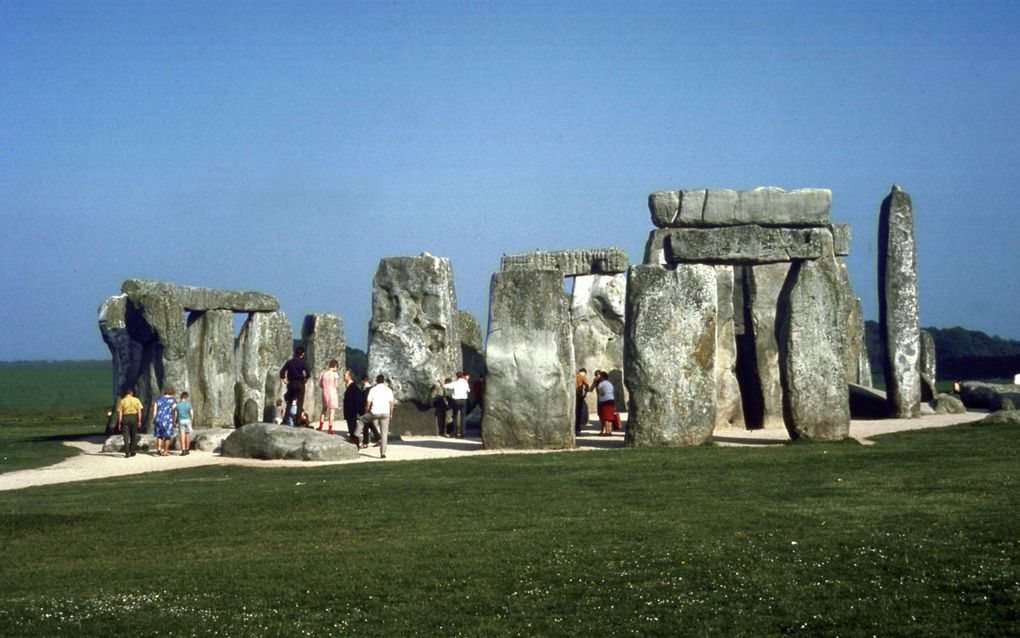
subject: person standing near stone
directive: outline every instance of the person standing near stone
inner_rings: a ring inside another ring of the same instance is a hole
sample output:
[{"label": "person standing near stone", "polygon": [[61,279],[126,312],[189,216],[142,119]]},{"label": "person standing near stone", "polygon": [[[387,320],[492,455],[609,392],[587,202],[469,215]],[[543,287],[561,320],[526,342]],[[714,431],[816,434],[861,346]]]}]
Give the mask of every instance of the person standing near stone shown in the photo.
[{"label": "person standing near stone", "polygon": [[360,385],[354,381],[351,371],[348,368],[343,374],[342,378],[345,388],[343,403],[343,417],[347,425],[349,436],[349,440],[356,445],[360,446],[358,430],[358,417],[362,414],[365,401],[364,394]]},{"label": "person standing near stone", "polygon": [[613,386],[608,377],[607,373],[603,371],[596,371],[595,375],[595,387],[597,395],[597,412],[601,425],[600,436],[611,436],[613,426],[617,418],[615,406],[615,398]]},{"label": "person standing near stone", "polygon": [[305,384],[311,375],[304,360],[306,350],[302,347],[298,347],[295,351],[294,357],[286,362],[278,374],[287,386],[284,396],[287,411],[286,424],[298,426],[298,414],[301,410],[304,403]]},{"label": "person standing near stone", "polygon": [[173,388],[168,387],[164,390],[164,394],[156,399],[152,406],[154,436],[157,442],[157,453],[161,456],[168,456],[170,443],[173,436],[173,431],[177,416],[176,408],[177,406]]},{"label": "person standing near stone", "polygon": [[[362,448],[367,448],[369,444],[370,434],[374,434],[376,441],[376,445],[380,445],[381,438],[380,433],[374,422],[370,421],[364,422],[359,419],[358,423],[363,424],[363,428],[359,428],[357,432],[358,438],[360,439]],[[368,375],[362,375],[360,380],[363,402],[359,410],[359,417],[368,413],[368,405],[367,396],[373,386]]]},{"label": "person standing near stone", "polygon": [[192,405],[189,400],[189,392],[182,392],[180,400],[177,404],[176,410],[177,414],[177,422],[181,438],[181,456],[188,455],[190,446],[190,435],[192,431],[192,425],[194,414]]},{"label": "person standing near stone", "polygon": [[286,409],[282,399],[277,399],[274,410],[274,424],[282,424],[286,417]]},{"label": "person standing near stone", "polygon": [[445,384],[449,384],[452,380],[448,378],[444,381],[438,381],[433,386],[431,392],[431,403],[435,411],[437,436],[444,437],[448,436],[447,427],[447,421],[449,409],[448,397],[445,388]]},{"label": "person standing near stone", "polygon": [[462,371],[458,371],[456,374],[457,379],[452,383],[446,383],[443,387],[451,393],[450,399],[452,414],[452,419],[455,431],[455,436],[462,439],[464,435],[464,423],[466,416],[466,409],[468,398],[470,393],[469,376]]},{"label": "person standing near stone", "polygon": [[318,430],[321,431],[324,424],[324,417],[328,410],[328,433],[333,435],[334,417],[334,411],[338,406],[339,402],[337,389],[339,384],[338,361],[335,359],[331,359],[327,368],[320,374],[319,381],[322,392],[322,402],[323,406],[322,411],[319,416],[319,421]]},{"label": "person standing near stone", "polygon": [[380,439],[380,458],[386,458],[388,430],[393,414],[395,402],[394,394],[387,384],[384,376],[380,374],[376,379],[376,383],[369,391],[367,397],[367,413],[362,417],[362,421],[377,425]]},{"label": "person standing near stone", "polygon": [[589,415],[586,398],[590,388],[586,374],[586,368],[580,368],[576,374],[575,379],[575,436],[580,436],[582,433],[582,426],[588,423]]},{"label": "person standing near stone", "polygon": [[136,453],[141,423],[142,409],[142,404],[134,395],[133,389],[129,387],[124,390],[124,394],[117,406],[117,430],[123,433],[125,457],[133,457]]}]

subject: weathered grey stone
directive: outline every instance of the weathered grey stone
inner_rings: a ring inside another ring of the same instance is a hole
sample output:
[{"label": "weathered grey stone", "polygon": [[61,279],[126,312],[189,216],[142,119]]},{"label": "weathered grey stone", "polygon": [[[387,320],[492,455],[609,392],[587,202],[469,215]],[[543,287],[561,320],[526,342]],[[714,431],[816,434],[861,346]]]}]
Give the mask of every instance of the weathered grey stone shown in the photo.
[{"label": "weathered grey stone", "polygon": [[921,400],[924,402],[932,401],[938,393],[936,386],[936,355],[934,338],[929,332],[922,330],[919,333],[919,342],[920,346],[919,359],[919,369],[921,389]]},{"label": "weathered grey stone", "polygon": [[932,406],[936,414],[959,414],[966,413],[967,410],[963,402],[958,397],[943,393],[937,394],[932,402]]},{"label": "weathered grey stone", "polygon": [[840,222],[831,224],[828,227],[833,237],[833,248],[836,256],[845,256],[849,255],[851,238],[852,234],[850,224]]},{"label": "weathered grey stone", "polygon": [[293,427],[268,423],[252,423],[239,428],[233,432],[223,441],[221,455],[231,457],[273,460],[333,461],[358,459],[359,455],[357,447],[348,442],[345,437],[327,434],[313,429]]},{"label": "weathered grey stone", "polygon": [[1020,425],[1020,410],[1014,409],[1004,409],[993,412],[975,423],[978,425]]},{"label": "weathered grey stone", "polygon": [[715,421],[716,395],[716,336],[717,290],[716,271],[709,265],[679,265],[674,271],[657,266],[641,265],[629,269],[627,287],[625,352],[625,377],[630,396],[626,441],[630,445],[696,445],[705,442],[711,435]]},{"label": "weathered grey stone", "polygon": [[920,346],[914,221],[910,196],[894,184],[890,195],[882,202],[879,225],[878,269],[880,333],[887,351],[883,369],[888,397],[898,418],[911,418],[919,415],[921,402],[920,375],[918,369]]},{"label": "weathered grey stone", "polygon": [[524,270],[558,270],[566,277],[597,274],[612,274],[625,272],[628,264],[628,258],[625,252],[618,248],[609,248],[556,251],[552,252],[540,251],[510,255],[504,255],[501,259],[501,271]]},{"label": "weathered grey stone", "polygon": [[780,373],[779,346],[776,337],[776,320],[780,294],[790,273],[791,263],[774,263],[754,266],[746,269],[750,328],[753,335],[757,375],[761,399],[761,427],[768,429],[782,429],[786,427],[783,414],[783,390]]},{"label": "weathered grey stone", "polygon": [[784,226],[823,226],[827,224],[831,195],[829,189],[801,189],[789,191],[773,187],[760,187],[751,190],[737,191],[726,189],[703,189],[676,191],[660,191],[649,195],[649,207],[652,214],[652,221],[657,227],[722,226],[749,224]]},{"label": "weathered grey stone", "polygon": [[236,430],[233,428],[211,428],[197,431],[190,436],[190,449],[198,451],[211,452],[217,453],[221,451],[223,441]]},{"label": "weathered grey stone", "polygon": [[183,309],[157,296],[148,300],[147,306],[139,307],[129,297],[125,307],[125,324],[129,336],[141,349],[141,359],[138,365],[137,376],[128,379],[126,384],[134,387],[136,396],[143,404],[143,422],[148,423],[151,419],[151,405],[167,386],[180,390],[188,388],[187,340],[185,334]]},{"label": "weathered grey stone", "polygon": [[465,310],[459,310],[458,314],[463,366],[463,370],[470,375],[473,380],[485,375],[485,364],[481,329],[478,322],[472,314]]},{"label": "weathered grey stone", "polygon": [[752,264],[787,262],[797,259],[815,259],[823,257],[826,245],[831,245],[831,235],[826,228],[774,228],[757,225],[741,225],[718,228],[700,228],[674,229],[666,238],[666,259],[673,263]]},{"label": "weathered grey stone", "polygon": [[717,285],[716,354],[716,405],[715,428],[745,427],[740,389],[736,374],[737,354],[734,324],[734,267],[725,265],[714,267]]},{"label": "weathered grey stone", "polygon": [[574,444],[573,352],[568,299],[563,290],[562,270],[537,271],[512,270],[493,274],[490,292],[490,323],[486,346],[487,382],[484,398],[483,441],[486,448],[545,449],[572,448]]},{"label": "weathered grey stone", "polygon": [[235,400],[235,423],[268,422],[273,419],[276,400],[282,398],[283,390],[278,371],[290,357],[293,346],[293,335],[291,325],[283,312],[258,312],[251,314],[242,326],[235,345],[234,356],[236,367]]},{"label": "weathered grey stone", "polygon": [[[609,379],[613,386],[613,394],[616,398],[616,409],[624,412],[627,408],[627,399],[623,381],[623,332],[624,310],[627,300],[627,275],[623,273],[617,275],[588,275],[575,278],[570,300],[570,319],[573,330],[574,346],[574,369],[586,368],[590,377],[596,370],[604,370],[609,373]],[[595,394],[590,394],[591,408],[595,406]]]},{"label": "weathered grey stone", "polygon": [[960,398],[966,407],[974,409],[986,409],[990,411],[1003,410],[1004,400],[1011,400],[1016,405],[1020,405],[1020,385],[987,383],[975,381],[965,381],[961,383]]},{"label": "weathered grey stone", "polygon": [[[867,349],[866,340],[861,346],[858,365],[859,377],[858,384],[869,388],[873,387],[872,371],[870,365],[870,360]],[[865,333],[863,327],[861,333]]]},{"label": "weathered grey stone", "polygon": [[369,332],[369,375],[374,379],[379,373],[386,376],[398,401],[413,401],[420,409],[428,405],[431,388],[437,379],[449,377],[462,368],[461,339],[452,270],[449,259],[426,255],[414,257],[390,257],[380,261],[374,280],[372,316]]},{"label": "weathered grey stone", "polygon": [[[304,409],[313,421],[321,414],[323,404],[319,376],[327,368],[329,361],[334,359],[338,361],[340,372],[345,368],[346,346],[342,319],[337,314],[310,314],[305,316],[302,326],[302,345],[306,351],[305,361],[311,375],[306,388],[304,399]],[[342,395],[342,387],[337,392]]]},{"label": "weathered grey stone", "polygon": [[[107,437],[101,449],[101,453],[124,453],[124,442],[122,433],[116,433]],[[147,452],[156,448],[156,438],[151,434],[139,434],[136,448],[136,452]]]},{"label": "weathered grey stone", "polygon": [[179,285],[167,282],[135,279],[128,279],[122,283],[122,292],[128,295],[136,304],[154,296],[164,298],[188,311],[204,311],[218,309],[224,309],[239,312],[266,312],[279,310],[279,303],[273,296],[264,293],[243,291],[224,291],[198,287]]},{"label": "weathered grey stone", "polygon": [[779,325],[780,361],[783,384],[785,418],[791,437],[818,440],[841,440],[849,435],[850,417],[847,389],[847,378],[843,348],[843,336],[840,332],[842,298],[847,295],[840,278],[840,268],[833,256],[817,260],[797,262],[790,273],[790,286],[779,303],[786,308]]},{"label": "weathered grey stone", "polygon": [[116,401],[125,387],[133,386],[138,376],[142,358],[143,345],[131,339],[126,322],[126,312],[127,296],[122,294],[110,297],[101,305],[98,311],[99,328],[103,339],[111,353],[112,361],[112,389],[111,400]]},{"label": "weathered grey stone", "polygon": [[643,261],[644,265],[667,265],[666,252],[666,241],[672,231],[672,228],[658,228],[651,231],[645,245]]},{"label": "weathered grey stone", "polygon": [[854,295],[847,267],[838,257],[835,262],[835,272],[838,282],[837,316],[838,322],[837,334],[842,335],[844,362],[847,383],[861,383],[859,379],[860,351],[865,341],[863,312],[860,299]]},{"label": "weathered grey stone", "polygon": [[187,326],[188,348],[187,362],[191,384],[190,388],[175,387],[176,392],[189,391],[194,411],[193,426],[198,427],[226,427],[234,425],[235,402],[235,380],[236,372],[234,360],[233,315],[230,310],[211,310],[203,312],[191,312]]}]

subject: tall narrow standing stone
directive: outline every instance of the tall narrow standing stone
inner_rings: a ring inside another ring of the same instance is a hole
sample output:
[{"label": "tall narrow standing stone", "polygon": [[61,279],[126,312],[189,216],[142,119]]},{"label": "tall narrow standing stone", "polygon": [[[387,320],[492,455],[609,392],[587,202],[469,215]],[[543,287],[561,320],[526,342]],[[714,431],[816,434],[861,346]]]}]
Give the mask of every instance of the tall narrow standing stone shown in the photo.
[{"label": "tall narrow standing stone", "polygon": [[936,355],[934,338],[929,332],[921,330],[919,334],[920,338],[920,347],[919,368],[921,387],[921,400],[926,402],[934,400],[938,393],[936,386]]},{"label": "tall narrow standing stone", "polygon": [[574,355],[571,336],[568,300],[563,290],[563,273],[559,271],[535,271],[522,270],[500,272],[493,275],[490,295],[490,324],[486,347],[487,372],[482,435],[485,448],[546,449],[570,448],[574,446],[574,410],[573,367]]},{"label": "tall narrow standing stone", "polygon": [[751,323],[757,367],[757,374],[761,395],[762,427],[768,429],[782,429],[786,427],[783,415],[783,391],[779,366],[779,345],[776,334],[777,309],[781,292],[790,272],[791,263],[754,265],[746,270],[749,276],[747,281]]},{"label": "tall narrow standing stone", "polygon": [[127,296],[122,294],[108,298],[99,308],[98,317],[99,328],[103,339],[111,353],[113,366],[112,386],[112,397],[115,401],[119,397],[125,386],[132,385],[137,377],[142,355],[142,345],[132,340],[126,326],[126,312]]},{"label": "tall narrow standing stone", "polygon": [[236,401],[236,422],[241,425],[258,422],[271,422],[274,416],[275,401],[283,397],[283,390],[278,371],[290,357],[293,346],[292,330],[284,312],[252,312],[242,327],[235,345],[236,381],[235,389]]},{"label": "tall narrow standing stone", "polygon": [[735,280],[733,266],[714,266],[717,284],[717,313],[716,328],[717,332],[716,357],[716,413],[715,428],[737,427],[741,428],[745,427],[740,389],[736,374],[737,355],[735,332],[734,295]]},{"label": "tall narrow standing stone", "polygon": [[305,361],[311,375],[306,388],[304,399],[304,409],[314,422],[322,412],[323,404],[319,378],[332,359],[337,359],[339,366],[338,373],[341,373],[345,365],[346,342],[341,318],[335,314],[310,314],[305,317],[302,326],[302,345],[306,351]]},{"label": "tall narrow standing stone", "polygon": [[887,396],[894,414],[898,418],[912,418],[920,415],[921,385],[918,367],[920,351],[919,318],[917,288],[916,255],[912,206],[909,195],[894,185],[889,196],[882,202],[879,225],[879,248],[878,269],[880,333],[884,341],[886,356],[883,367]]},{"label": "tall narrow standing stone", "polygon": [[850,417],[844,354],[844,337],[839,328],[845,324],[840,297],[845,295],[839,272],[839,266],[833,257],[799,262],[794,265],[780,301],[779,341],[786,421],[791,437],[819,440],[838,440],[846,438],[849,432]]},{"label": "tall narrow standing stone", "polygon": [[631,445],[696,445],[705,442],[711,435],[715,421],[716,393],[716,332],[717,290],[716,271],[708,265],[679,265],[674,271],[651,265],[632,266],[628,273],[625,344],[625,377],[630,396],[626,442]]},{"label": "tall narrow standing stone", "polygon": [[463,370],[470,375],[473,380],[485,375],[485,362],[483,352],[483,344],[481,330],[478,322],[470,312],[462,309],[458,311],[459,329],[463,362]]},{"label": "tall narrow standing stone", "polygon": [[[234,425],[235,407],[235,374],[233,328],[233,313],[229,310],[211,310],[203,312],[192,312],[189,317],[186,331],[188,344],[187,357],[191,386],[188,390],[194,410],[194,426],[199,427],[230,427]],[[178,393],[187,388],[175,387]]]}]

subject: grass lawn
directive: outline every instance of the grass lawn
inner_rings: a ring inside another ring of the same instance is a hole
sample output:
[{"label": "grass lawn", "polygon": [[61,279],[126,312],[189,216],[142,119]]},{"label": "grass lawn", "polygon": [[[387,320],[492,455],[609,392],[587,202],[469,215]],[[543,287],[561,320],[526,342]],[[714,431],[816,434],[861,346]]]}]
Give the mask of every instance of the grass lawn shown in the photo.
[{"label": "grass lawn", "polygon": [[519,455],[297,469],[209,468],[0,493],[0,533],[6,557],[0,588],[0,635],[207,635],[666,636],[691,635],[1016,636],[1020,596],[1017,464],[1020,429],[1008,426],[961,426],[880,437],[880,444],[794,444],[764,449],[713,447]]}]

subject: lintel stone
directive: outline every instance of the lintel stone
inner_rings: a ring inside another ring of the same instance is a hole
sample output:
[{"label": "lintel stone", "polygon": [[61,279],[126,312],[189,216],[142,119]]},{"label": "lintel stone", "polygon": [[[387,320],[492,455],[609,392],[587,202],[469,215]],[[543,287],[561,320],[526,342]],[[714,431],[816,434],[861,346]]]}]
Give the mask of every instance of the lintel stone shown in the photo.
[{"label": "lintel stone", "polygon": [[736,264],[747,265],[821,258],[825,253],[826,247],[831,241],[831,233],[826,228],[776,228],[753,225],[743,225],[719,228],[705,228],[675,229],[669,233],[666,243],[666,258],[673,263],[689,263]]},{"label": "lintel stone", "polygon": [[653,224],[660,228],[673,227],[704,227],[755,224],[769,226],[827,226],[831,197],[831,190],[811,188],[788,191],[774,187],[760,187],[751,190],[739,191],[727,189],[700,189],[654,192],[649,197],[649,206]]},{"label": "lintel stone", "polygon": [[612,248],[551,251],[537,251],[508,255],[504,255],[501,259],[500,271],[533,270],[558,270],[566,277],[570,277],[599,274],[614,274],[626,272],[628,265],[628,255],[621,249],[613,247]]},{"label": "lintel stone", "polygon": [[123,282],[122,291],[137,305],[143,305],[146,298],[157,296],[165,298],[189,311],[203,311],[223,309],[235,312],[270,312],[279,310],[279,302],[272,296],[266,293],[243,291],[223,291],[199,287],[178,285],[169,282],[135,279],[128,279]]}]

